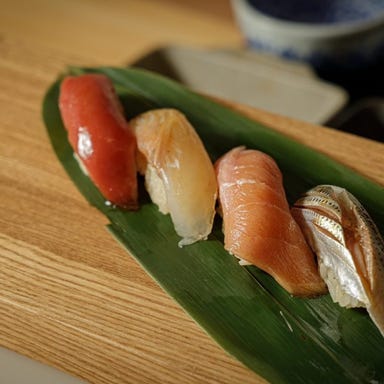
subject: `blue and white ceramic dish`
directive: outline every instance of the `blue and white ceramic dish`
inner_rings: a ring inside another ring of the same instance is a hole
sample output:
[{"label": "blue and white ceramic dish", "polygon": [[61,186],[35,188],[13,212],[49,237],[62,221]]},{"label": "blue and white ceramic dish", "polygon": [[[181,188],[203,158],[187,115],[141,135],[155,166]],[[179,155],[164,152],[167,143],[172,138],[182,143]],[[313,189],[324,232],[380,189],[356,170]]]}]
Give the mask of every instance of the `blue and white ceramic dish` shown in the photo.
[{"label": "blue and white ceramic dish", "polygon": [[251,47],[289,58],[306,61],[318,68],[352,69],[364,67],[384,57],[384,0],[247,0],[232,0],[233,9],[240,27]]}]

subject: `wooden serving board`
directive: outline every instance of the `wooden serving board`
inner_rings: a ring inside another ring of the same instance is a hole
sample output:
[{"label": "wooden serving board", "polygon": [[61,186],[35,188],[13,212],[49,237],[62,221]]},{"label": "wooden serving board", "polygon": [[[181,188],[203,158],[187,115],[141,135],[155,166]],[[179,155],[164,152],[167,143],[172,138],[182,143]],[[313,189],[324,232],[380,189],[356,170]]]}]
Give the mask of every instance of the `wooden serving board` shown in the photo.
[{"label": "wooden serving board", "polygon": [[[105,229],[106,219],[87,204],[66,175],[51,149],[41,118],[41,101],[47,87],[67,64],[91,65],[106,64],[122,65],[152,46],[167,42],[199,44],[239,44],[240,36],[232,22],[190,9],[187,1],[176,5],[170,1],[115,1],[110,3],[81,1],[55,2],[40,0],[25,2],[4,0],[0,18],[0,129],[0,345],[66,371],[93,383],[263,383],[261,379],[223,351],[165,294],[141,268],[115,241]],[[234,106],[254,118],[331,156],[384,186],[384,145],[331,130],[245,107]]]}]

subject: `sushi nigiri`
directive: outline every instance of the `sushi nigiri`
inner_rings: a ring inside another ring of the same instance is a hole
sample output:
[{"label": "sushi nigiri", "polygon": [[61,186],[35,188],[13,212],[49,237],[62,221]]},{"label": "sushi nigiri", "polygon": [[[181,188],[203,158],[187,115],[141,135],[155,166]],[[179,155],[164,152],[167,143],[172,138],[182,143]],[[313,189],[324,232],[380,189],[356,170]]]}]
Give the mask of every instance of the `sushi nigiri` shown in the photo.
[{"label": "sushi nigiri", "polygon": [[354,196],[345,189],[331,185],[321,185],[311,189],[295,203],[292,213],[301,227],[311,247],[317,255],[321,275],[328,286],[333,301],[345,307],[365,307],[374,322],[384,337],[384,241],[379,231],[366,210]]},{"label": "sushi nigiri", "polygon": [[123,114],[123,109],[116,94],[112,83],[109,78],[101,74],[85,74],[85,75],[65,77],[61,84],[59,99],[59,107],[64,125],[68,133],[68,138],[71,145],[81,166],[98,188],[107,201],[124,208],[131,209],[137,208],[138,190],[137,186],[136,155],[136,141],[133,131],[128,124]]},{"label": "sushi nigiri", "polygon": [[218,182],[220,207],[223,219],[224,246],[227,251],[239,258],[242,264],[253,264],[273,276],[277,282],[291,294],[302,296],[315,296],[326,292],[326,287],[319,274],[315,257],[307,244],[299,227],[291,215],[284,191],[281,172],[273,159],[266,154],[259,151],[237,147],[222,156],[215,164]]},{"label": "sushi nigiri", "polygon": [[159,109],[147,112],[135,118],[130,122],[136,134],[138,149],[138,168],[140,173],[144,174],[146,187],[152,200],[163,214],[170,213],[177,234],[183,238],[179,243],[179,247],[207,238],[212,229],[215,212],[215,204],[217,196],[217,184],[213,165],[199,137],[192,126],[181,112],[173,109]]}]

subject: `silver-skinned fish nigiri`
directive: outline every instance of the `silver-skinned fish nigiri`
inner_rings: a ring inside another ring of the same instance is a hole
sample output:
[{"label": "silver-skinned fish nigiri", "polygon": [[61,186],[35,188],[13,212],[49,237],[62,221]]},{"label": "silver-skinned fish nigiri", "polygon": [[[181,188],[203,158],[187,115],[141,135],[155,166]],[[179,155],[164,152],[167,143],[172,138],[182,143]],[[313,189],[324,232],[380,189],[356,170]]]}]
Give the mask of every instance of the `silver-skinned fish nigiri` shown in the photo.
[{"label": "silver-skinned fish nigiri", "polygon": [[301,227],[313,251],[317,254],[320,273],[327,284],[331,296],[334,301],[345,307],[365,307],[373,321],[384,337],[384,241],[378,229],[367,212],[357,199],[350,193],[342,188],[330,185],[320,185],[310,190],[296,202],[292,210],[292,214]]}]

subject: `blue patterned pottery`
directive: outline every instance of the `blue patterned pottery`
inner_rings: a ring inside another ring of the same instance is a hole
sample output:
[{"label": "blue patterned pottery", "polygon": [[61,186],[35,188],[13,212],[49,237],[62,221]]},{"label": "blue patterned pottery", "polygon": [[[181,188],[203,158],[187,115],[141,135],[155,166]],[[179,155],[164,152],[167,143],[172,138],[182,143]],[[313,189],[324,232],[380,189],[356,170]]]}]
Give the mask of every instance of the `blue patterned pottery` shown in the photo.
[{"label": "blue patterned pottery", "polygon": [[315,68],[346,69],[356,69],[365,67],[384,57],[384,0],[236,0],[232,0],[232,4],[237,21],[249,45],[253,48],[265,51],[288,58],[306,61],[312,64]]}]

